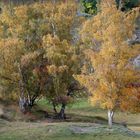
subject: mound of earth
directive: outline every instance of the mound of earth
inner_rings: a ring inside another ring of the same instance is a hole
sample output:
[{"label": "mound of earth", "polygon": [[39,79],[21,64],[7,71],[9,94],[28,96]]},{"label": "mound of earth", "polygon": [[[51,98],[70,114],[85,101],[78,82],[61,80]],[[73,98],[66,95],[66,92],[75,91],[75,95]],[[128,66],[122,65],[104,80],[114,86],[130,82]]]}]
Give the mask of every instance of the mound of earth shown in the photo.
[{"label": "mound of earth", "polygon": [[83,126],[76,125],[69,126],[71,127],[69,128],[72,133],[77,134],[91,134],[95,135],[100,134],[100,135],[111,134],[115,134],[119,133],[120,134],[133,136],[140,135],[140,134],[137,133],[123,126],[119,125],[114,125],[112,129],[110,129],[105,125],[97,124],[93,124],[91,125],[81,125]]}]

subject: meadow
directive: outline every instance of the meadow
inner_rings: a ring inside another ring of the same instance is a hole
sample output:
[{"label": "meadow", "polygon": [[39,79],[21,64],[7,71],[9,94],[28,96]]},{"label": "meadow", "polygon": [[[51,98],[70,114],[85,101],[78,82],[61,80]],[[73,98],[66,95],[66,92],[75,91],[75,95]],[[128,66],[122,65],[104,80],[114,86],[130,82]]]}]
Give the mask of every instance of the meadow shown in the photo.
[{"label": "meadow", "polygon": [[[0,121],[0,140],[27,140],[31,139],[38,140],[38,139],[43,140],[78,140],[82,139],[93,140],[103,140],[101,139],[108,140],[139,140],[140,138],[140,114],[134,114],[117,111],[115,113],[113,128],[109,130],[107,123],[107,115],[106,110],[104,110],[90,106],[90,105],[86,99],[80,100],[70,105],[66,108],[67,117],[66,120],[62,121],[56,119],[52,119],[53,113],[50,105],[49,105],[44,99],[39,101],[37,106],[32,113],[36,116],[38,115],[38,119],[34,120],[29,120],[21,121],[19,120],[10,122],[2,119]],[[45,111],[46,109],[49,113],[51,118],[44,118],[42,114],[36,110],[37,108]],[[123,125],[126,123],[127,127]],[[15,115],[17,117],[18,115],[19,114]]]}]

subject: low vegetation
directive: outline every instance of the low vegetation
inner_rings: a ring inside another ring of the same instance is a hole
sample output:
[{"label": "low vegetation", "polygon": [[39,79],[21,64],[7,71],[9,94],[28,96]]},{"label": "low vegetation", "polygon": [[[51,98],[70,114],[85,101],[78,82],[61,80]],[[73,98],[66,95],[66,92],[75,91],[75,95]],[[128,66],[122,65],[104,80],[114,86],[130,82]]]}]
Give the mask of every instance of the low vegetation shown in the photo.
[{"label": "low vegetation", "polygon": [[[0,3],[0,95],[0,140],[15,140],[22,139],[26,140],[33,139],[37,140],[54,139],[72,139],[77,140],[82,138],[89,139],[109,139],[117,140],[121,139],[128,140],[136,140],[140,139],[140,77],[140,36],[139,32],[140,18],[140,8],[137,1],[113,0],[95,0],[91,1],[59,0],[60,1],[52,0],[47,1],[43,0],[23,1],[11,0],[6,2],[4,1]],[[82,8],[85,8],[83,13]]]},{"label": "low vegetation", "polygon": [[[37,140],[39,139],[43,140],[47,139],[49,140],[53,139],[60,140],[66,139],[64,138],[75,140],[79,140],[82,138],[89,139],[87,140],[93,139],[98,140],[102,139],[107,140],[107,139],[112,140],[112,139],[119,140],[123,139],[126,140],[139,140],[140,136],[140,114],[133,114],[121,112],[117,112],[114,119],[114,125],[112,129],[108,129],[107,124],[107,118],[106,111],[98,108],[93,108],[93,107],[89,105],[88,101],[85,99],[83,100],[77,101],[76,103],[67,107],[66,111],[67,115],[67,119],[66,120],[62,122],[53,118],[51,118],[52,112],[50,112],[49,110],[51,110],[51,106],[44,102],[46,100],[42,100],[38,103],[38,107],[42,110],[48,110],[49,115],[50,113],[50,118],[44,118],[44,114],[37,111],[32,113],[32,116],[30,113],[30,118],[26,119],[24,122],[20,120],[11,122],[1,119],[0,120],[0,140],[18,140],[19,138],[22,140],[26,140],[33,139]],[[37,114],[35,115],[40,117],[35,119],[33,114]],[[121,122],[123,118],[124,122]],[[128,125],[127,127],[125,126]]]}]

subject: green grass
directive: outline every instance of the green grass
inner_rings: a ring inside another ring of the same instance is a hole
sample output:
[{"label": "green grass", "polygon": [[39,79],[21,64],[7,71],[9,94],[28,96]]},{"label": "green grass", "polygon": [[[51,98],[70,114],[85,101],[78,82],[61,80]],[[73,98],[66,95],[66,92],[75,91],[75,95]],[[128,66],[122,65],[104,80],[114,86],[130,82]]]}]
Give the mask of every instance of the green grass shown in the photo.
[{"label": "green grass", "polygon": [[[113,129],[108,129],[107,122],[107,115],[106,110],[101,109],[90,106],[86,99],[82,99],[84,100],[78,100],[73,104],[70,105],[66,107],[67,118],[66,122],[58,122],[48,123],[50,119],[44,119],[34,123],[32,122],[9,122],[1,120],[0,121],[0,140],[67,140],[79,140],[83,139],[88,140],[140,140],[140,114],[129,114],[122,112],[118,112],[120,111],[115,112],[115,116],[114,121],[119,124],[114,124]],[[47,110],[52,110],[52,106],[47,102],[43,99],[38,102],[38,105],[40,109]],[[121,122],[125,122],[128,124],[128,128],[126,128],[120,125]],[[56,108],[60,110],[60,107]],[[134,129],[135,133],[132,131]],[[41,119],[41,114],[40,117]]]},{"label": "green grass", "polygon": [[140,136],[136,135],[127,129],[120,126],[114,126],[112,130],[108,129],[106,125],[100,125],[89,123],[76,123],[78,124],[72,123],[51,123],[53,124],[45,123],[31,123],[19,122],[15,122],[13,123],[8,123],[6,127],[2,127],[2,128],[0,131],[0,140],[33,140],[31,139],[38,140],[79,140],[84,139],[89,140],[91,139],[98,140],[139,140],[140,138]]},{"label": "green grass", "polygon": [[[71,117],[73,119],[70,121],[86,122],[96,122],[95,120],[99,118],[99,122],[101,120],[107,121],[107,110],[99,109],[101,108],[91,106],[87,99],[81,99],[83,100],[78,100],[73,104],[68,105],[66,109],[66,111],[67,117]],[[136,127],[140,129],[140,114],[133,114],[125,112],[117,111],[116,110],[114,117],[114,122],[119,123],[125,123],[129,126],[127,127],[132,127],[132,128]],[[41,99],[38,103],[41,108],[47,110],[52,110],[52,106],[44,99],[42,101]],[[60,108],[60,106],[58,106],[58,111]]]}]

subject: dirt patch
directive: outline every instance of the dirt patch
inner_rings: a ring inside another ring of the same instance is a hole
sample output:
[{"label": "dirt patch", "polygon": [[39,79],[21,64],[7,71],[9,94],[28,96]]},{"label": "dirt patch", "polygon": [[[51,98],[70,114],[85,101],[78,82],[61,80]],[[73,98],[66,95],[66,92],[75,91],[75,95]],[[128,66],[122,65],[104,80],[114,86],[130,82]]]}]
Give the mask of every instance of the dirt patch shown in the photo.
[{"label": "dirt patch", "polygon": [[104,125],[98,124],[92,124],[94,125],[89,125],[83,126],[73,125],[69,127],[71,128],[69,128],[72,133],[77,134],[91,134],[95,135],[100,134],[98,135],[111,134],[117,134],[117,133],[129,136],[140,136],[140,133],[138,133],[127,128],[119,125],[114,125],[112,129],[108,129],[108,127]]},{"label": "dirt patch", "polygon": [[82,134],[87,133],[92,133],[95,129],[100,127],[102,125],[96,124],[92,125],[86,126],[75,126],[77,125],[70,126],[69,130],[70,128],[70,132],[71,131],[76,134],[80,134],[84,133]]}]

